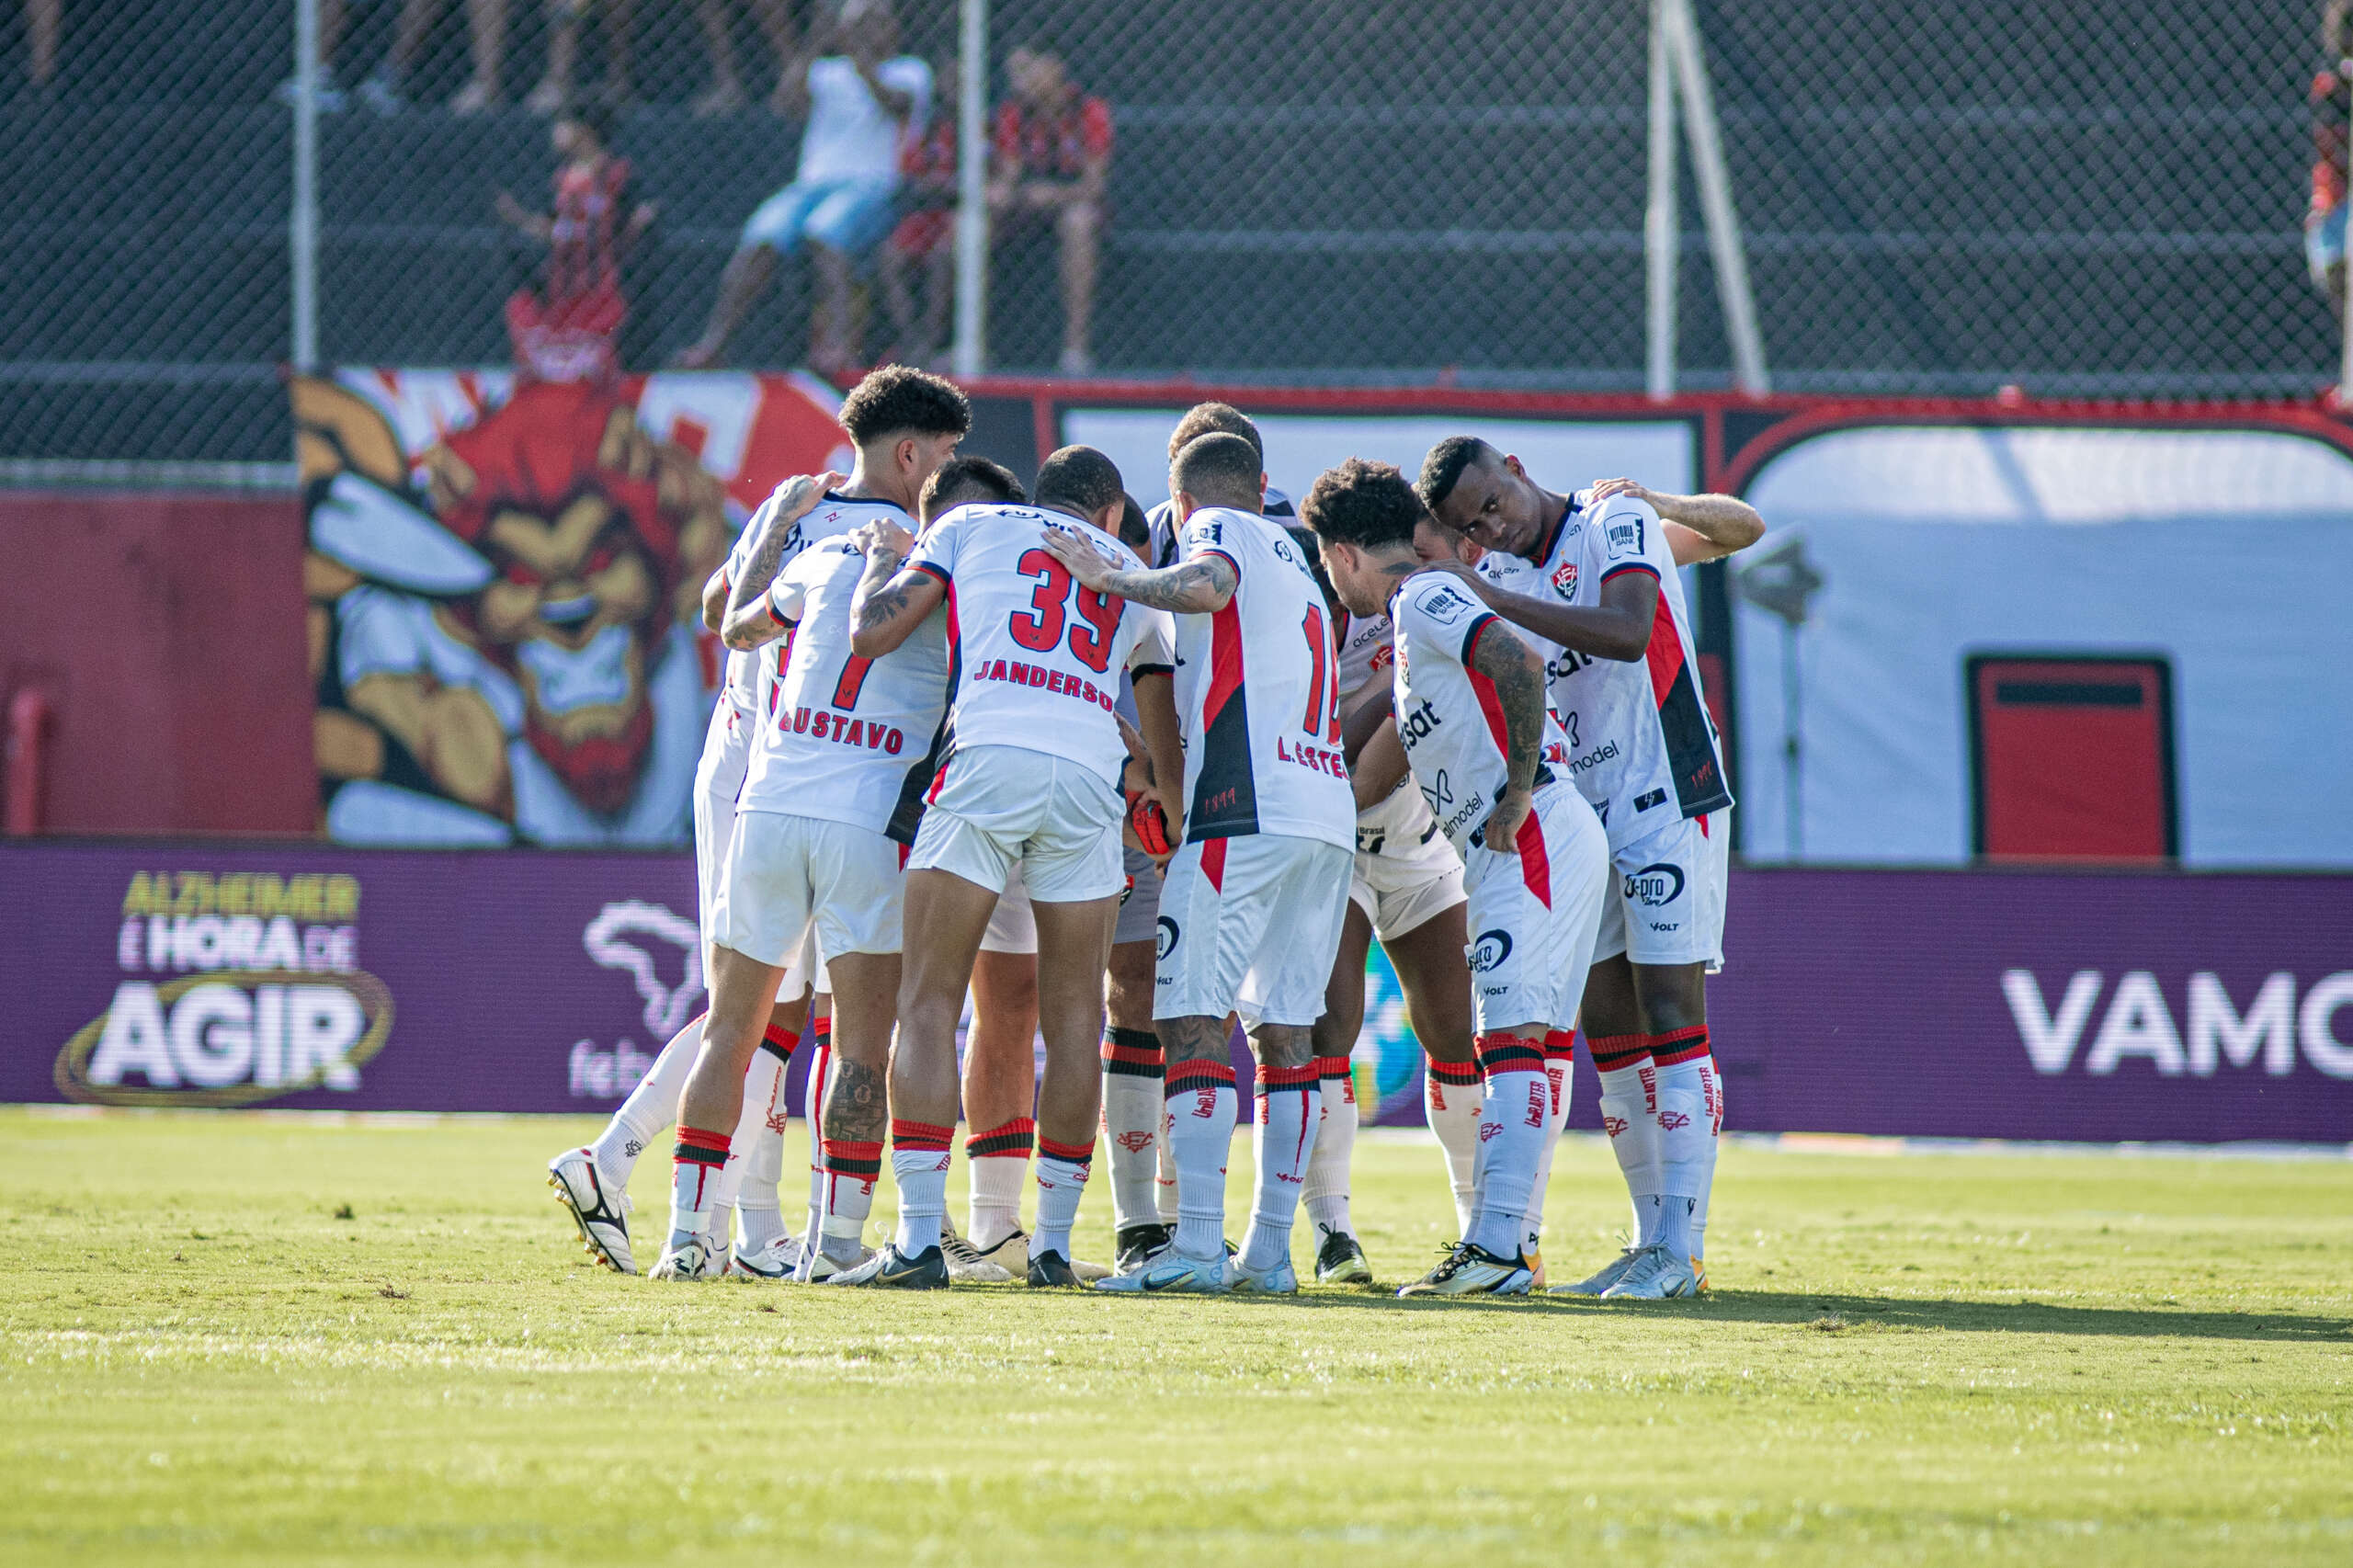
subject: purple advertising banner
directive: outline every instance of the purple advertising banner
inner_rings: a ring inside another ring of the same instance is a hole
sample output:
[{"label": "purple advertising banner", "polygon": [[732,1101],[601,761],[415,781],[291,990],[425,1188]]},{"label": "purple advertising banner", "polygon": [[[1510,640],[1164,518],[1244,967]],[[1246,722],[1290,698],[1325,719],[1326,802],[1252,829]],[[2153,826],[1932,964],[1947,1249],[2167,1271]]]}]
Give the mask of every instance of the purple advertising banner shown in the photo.
[{"label": "purple advertising banner", "polygon": [[[617,1103],[703,997],[691,860],[685,855],[363,850],[335,847],[40,844],[0,847],[0,1100],[461,1111],[601,1111]],[[2353,1142],[2353,878],[2279,875],[1762,870],[1733,873],[1726,971],[1711,984],[1711,1023],[1732,1128],[1975,1138]],[[1356,1068],[1360,1096],[1383,1122],[1419,1120],[1418,1051],[1400,1027],[1379,960]],[[1571,1125],[1596,1126],[1591,1071],[1581,1062]]]}]

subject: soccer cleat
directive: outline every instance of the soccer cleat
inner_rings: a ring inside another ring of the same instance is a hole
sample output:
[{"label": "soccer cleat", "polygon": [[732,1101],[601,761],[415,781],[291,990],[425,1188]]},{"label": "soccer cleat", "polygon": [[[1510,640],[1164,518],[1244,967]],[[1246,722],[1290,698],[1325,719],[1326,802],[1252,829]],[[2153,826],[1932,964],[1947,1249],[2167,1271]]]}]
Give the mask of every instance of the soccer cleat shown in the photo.
[{"label": "soccer cleat", "polygon": [[1345,1231],[1327,1229],[1316,1257],[1315,1273],[1320,1284],[1370,1284],[1374,1278],[1364,1251],[1355,1237]]},{"label": "soccer cleat", "polygon": [[800,1239],[784,1234],[755,1253],[746,1254],[739,1252],[731,1256],[724,1272],[730,1278],[772,1281],[785,1280],[793,1278],[801,1264],[803,1247]]},{"label": "soccer cleat", "polygon": [[1074,1264],[1058,1253],[1050,1251],[1030,1259],[1028,1264],[1026,1278],[1028,1286],[1034,1288],[1078,1288],[1086,1283],[1074,1271]]},{"label": "soccer cleat", "polygon": [[1523,1259],[1530,1273],[1529,1292],[1547,1290],[1545,1267],[1540,1249],[1533,1247],[1523,1248]]},{"label": "soccer cleat", "polygon": [[[965,1283],[1007,1284],[1019,1278],[996,1257],[1011,1241],[985,1255],[949,1226],[943,1226],[941,1247],[950,1280]],[[1026,1259],[1027,1235],[1017,1231],[1013,1239],[1019,1241],[1021,1256]]]},{"label": "soccer cleat", "polygon": [[941,1246],[934,1245],[911,1258],[900,1252],[895,1244],[888,1244],[856,1267],[835,1273],[824,1282],[832,1286],[917,1290],[947,1289],[951,1281]]},{"label": "soccer cleat", "polygon": [[1548,1293],[1567,1296],[1599,1297],[1622,1278],[1640,1254],[1640,1249],[1631,1246],[1622,1250],[1620,1256],[1587,1278],[1574,1283],[1549,1289]]},{"label": "soccer cleat", "polygon": [[1523,1257],[1503,1258],[1465,1241],[1449,1249],[1445,1259],[1422,1278],[1400,1288],[1399,1297],[1491,1295],[1527,1295],[1531,1276]]},{"label": "soccer cleat", "polygon": [[1174,1228],[1168,1224],[1146,1223],[1121,1228],[1116,1236],[1116,1260],[1114,1273],[1132,1273],[1173,1244]]},{"label": "soccer cleat", "polygon": [[715,1238],[688,1233],[673,1233],[662,1257],[651,1272],[650,1278],[682,1281],[704,1280],[719,1278],[724,1267],[720,1244]]},{"label": "soccer cleat", "polygon": [[1692,1295],[1710,1293],[1711,1288],[1703,1257],[1694,1256],[1689,1260],[1694,1281]]},{"label": "soccer cleat", "polygon": [[1688,1258],[1663,1245],[1654,1244],[1642,1249],[1620,1279],[1602,1292],[1603,1300],[1658,1300],[1693,1295],[1696,1282]]},{"label": "soccer cleat", "polygon": [[1142,1294],[1182,1293],[1225,1293],[1229,1290],[1226,1256],[1222,1254],[1208,1258],[1193,1258],[1171,1249],[1158,1255],[1133,1272],[1108,1277],[1094,1283],[1097,1290]]},{"label": "soccer cleat", "polygon": [[1225,1275],[1228,1290],[1239,1294],[1297,1295],[1299,1289],[1299,1282],[1290,1258],[1286,1255],[1269,1268],[1254,1272],[1244,1267],[1238,1258],[1231,1258],[1226,1262]]},{"label": "soccer cleat", "polygon": [[820,1284],[828,1282],[833,1277],[861,1266],[876,1255],[870,1249],[859,1247],[855,1257],[847,1260],[834,1256],[817,1245],[806,1245],[804,1249],[801,1263],[791,1277],[796,1283]]},{"label": "soccer cleat", "polygon": [[1069,1265],[1073,1272],[1081,1282],[1089,1284],[1109,1276],[1114,1271],[1103,1265],[1074,1257],[1069,1259]]},{"label": "soccer cleat", "polygon": [[548,1180],[556,1199],[574,1219],[584,1243],[584,1249],[602,1265],[623,1274],[637,1274],[625,1217],[631,1205],[625,1191],[608,1195],[588,1149],[569,1150],[550,1163]]}]

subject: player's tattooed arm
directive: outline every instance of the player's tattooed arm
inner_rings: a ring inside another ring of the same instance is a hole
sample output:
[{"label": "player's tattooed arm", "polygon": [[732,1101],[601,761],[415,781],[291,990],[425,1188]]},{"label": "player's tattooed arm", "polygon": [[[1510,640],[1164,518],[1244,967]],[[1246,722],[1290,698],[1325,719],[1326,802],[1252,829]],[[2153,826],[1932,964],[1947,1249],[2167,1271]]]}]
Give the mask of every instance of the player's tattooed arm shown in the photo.
[{"label": "player's tattooed arm", "polygon": [[929,573],[903,566],[914,540],[905,529],[881,520],[861,528],[852,536],[866,553],[866,567],[853,593],[851,604],[852,650],[858,657],[877,658],[900,647],[945,597],[945,585]]},{"label": "player's tattooed arm", "polygon": [[732,585],[720,635],[725,645],[739,650],[757,647],[782,634],[786,627],[769,612],[766,598],[788,551],[800,540],[799,523],[844,476],[832,471],[790,479],[772,496],[773,507],[745,567],[742,580]]},{"label": "player's tattooed arm", "polygon": [[1409,774],[1409,765],[1394,723],[1393,713],[1383,711],[1381,724],[1351,763],[1350,778],[1358,812],[1367,811],[1387,800]]},{"label": "player's tattooed arm", "polygon": [[1486,580],[1469,567],[1451,562],[1432,563],[1426,570],[1448,573],[1464,583],[1492,611],[1513,624],[1572,651],[1615,662],[1631,662],[1645,655],[1659,599],[1659,582],[1646,572],[1622,572],[1602,584],[1598,606],[1575,606],[1510,591]]},{"label": "player's tattooed arm", "polygon": [[1120,570],[1088,543],[1063,529],[1044,531],[1045,547],[1086,587],[1145,606],[1176,613],[1207,614],[1221,610],[1231,601],[1239,582],[1233,565],[1222,555],[1206,554],[1162,570]]},{"label": "player's tattooed arm", "polygon": [[1593,486],[1592,496],[1596,503],[1621,494],[1648,503],[1659,514],[1677,565],[1685,566],[1722,558],[1753,546],[1766,532],[1765,521],[1754,507],[1737,497],[1718,494],[1683,495],[1654,491],[1629,478],[1612,478]]},{"label": "player's tattooed arm", "polygon": [[1541,748],[1546,698],[1544,663],[1524,641],[1488,621],[1476,635],[1471,652],[1471,666],[1492,683],[1505,723],[1507,774],[1506,786],[1483,832],[1483,844],[1491,850],[1508,853],[1530,808],[1534,778]]}]

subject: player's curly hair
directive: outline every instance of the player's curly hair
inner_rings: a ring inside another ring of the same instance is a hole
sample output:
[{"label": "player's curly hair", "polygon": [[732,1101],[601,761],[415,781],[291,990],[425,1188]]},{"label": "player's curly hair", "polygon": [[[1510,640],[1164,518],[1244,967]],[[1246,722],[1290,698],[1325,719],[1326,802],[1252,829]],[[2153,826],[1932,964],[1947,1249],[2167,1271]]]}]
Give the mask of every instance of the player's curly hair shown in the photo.
[{"label": "player's curly hair", "polygon": [[1040,464],[1035,480],[1034,495],[1037,504],[1063,508],[1089,517],[1120,501],[1125,493],[1117,465],[1100,450],[1083,445],[1072,445],[1054,451]]},{"label": "player's curly hair", "polygon": [[1424,505],[1435,512],[1449,497],[1460,481],[1464,471],[1494,451],[1488,443],[1472,436],[1448,437],[1433,447],[1426,456],[1415,488]]},{"label": "player's curly hair", "polygon": [[1205,434],[1221,433],[1240,437],[1257,453],[1263,468],[1263,441],[1255,423],[1233,405],[1221,402],[1206,402],[1195,405],[1185,414],[1170,436],[1166,451],[1172,462],[1186,446]]},{"label": "player's curly hair", "polygon": [[862,447],[901,434],[965,436],[972,426],[971,406],[964,393],[946,379],[907,365],[891,365],[876,369],[863,378],[844,402],[836,419],[854,442]]},{"label": "player's curly hair", "polygon": [[1302,505],[1302,517],[1320,540],[1370,547],[1410,542],[1426,510],[1415,489],[1394,465],[1351,457],[1317,478]]},{"label": "player's curly hair", "polygon": [[920,514],[926,523],[957,506],[972,503],[1022,504],[1028,499],[1020,482],[1009,470],[988,459],[975,455],[959,455],[942,465],[926,483],[920,499]]}]

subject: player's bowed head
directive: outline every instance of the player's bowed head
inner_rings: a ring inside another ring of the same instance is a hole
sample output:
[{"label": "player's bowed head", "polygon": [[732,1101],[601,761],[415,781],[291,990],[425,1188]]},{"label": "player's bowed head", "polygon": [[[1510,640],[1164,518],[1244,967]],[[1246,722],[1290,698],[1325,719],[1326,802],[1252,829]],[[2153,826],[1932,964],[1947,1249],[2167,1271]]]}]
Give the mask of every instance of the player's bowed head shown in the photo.
[{"label": "player's bowed head", "polygon": [[1416,546],[1417,532],[1430,524],[1428,515],[1415,491],[1394,465],[1351,458],[1319,476],[1305,498],[1302,513],[1320,544],[1323,561],[1336,594],[1352,615],[1371,616],[1382,613],[1400,582],[1423,568],[1425,562]]}]

